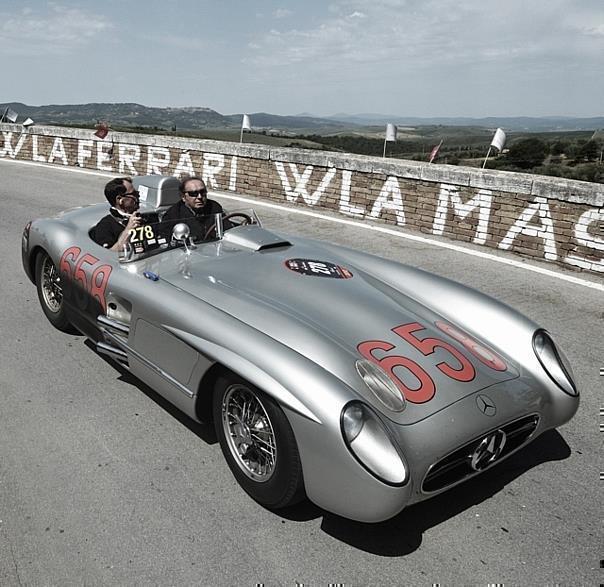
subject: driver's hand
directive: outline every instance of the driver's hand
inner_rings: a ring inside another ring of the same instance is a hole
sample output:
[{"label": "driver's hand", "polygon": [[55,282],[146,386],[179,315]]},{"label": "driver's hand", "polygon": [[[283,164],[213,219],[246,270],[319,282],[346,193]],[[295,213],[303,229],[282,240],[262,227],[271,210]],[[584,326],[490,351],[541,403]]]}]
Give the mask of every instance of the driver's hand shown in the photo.
[{"label": "driver's hand", "polygon": [[139,213],[135,213],[130,216],[130,217],[126,226],[127,231],[128,230],[136,228],[142,225],[142,219]]}]

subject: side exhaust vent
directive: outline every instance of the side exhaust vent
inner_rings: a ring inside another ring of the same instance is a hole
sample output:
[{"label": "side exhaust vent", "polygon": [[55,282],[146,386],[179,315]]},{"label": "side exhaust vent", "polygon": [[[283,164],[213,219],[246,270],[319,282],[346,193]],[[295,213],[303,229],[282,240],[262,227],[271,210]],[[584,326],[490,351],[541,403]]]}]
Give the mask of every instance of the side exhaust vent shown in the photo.
[{"label": "side exhaust vent", "polygon": [[127,348],[127,341],[130,329],[129,325],[103,315],[99,315],[97,319],[97,324],[104,339],[96,343],[96,349],[99,353],[109,357],[124,366],[128,368],[128,356],[124,349]]}]

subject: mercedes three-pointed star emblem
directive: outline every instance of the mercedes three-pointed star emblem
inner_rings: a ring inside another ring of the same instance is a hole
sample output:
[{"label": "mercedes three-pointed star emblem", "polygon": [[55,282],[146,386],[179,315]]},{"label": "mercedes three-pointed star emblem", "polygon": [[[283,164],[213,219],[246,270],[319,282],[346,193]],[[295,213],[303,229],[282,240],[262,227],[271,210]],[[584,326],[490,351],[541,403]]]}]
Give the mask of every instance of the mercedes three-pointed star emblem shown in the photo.
[{"label": "mercedes three-pointed star emblem", "polygon": [[504,431],[500,429],[483,438],[470,457],[470,466],[476,471],[481,471],[498,459],[501,454],[506,443],[506,435]]},{"label": "mercedes three-pointed star emblem", "polygon": [[494,402],[487,395],[481,394],[476,397],[476,403],[479,410],[484,414],[488,416],[494,416],[497,410]]}]

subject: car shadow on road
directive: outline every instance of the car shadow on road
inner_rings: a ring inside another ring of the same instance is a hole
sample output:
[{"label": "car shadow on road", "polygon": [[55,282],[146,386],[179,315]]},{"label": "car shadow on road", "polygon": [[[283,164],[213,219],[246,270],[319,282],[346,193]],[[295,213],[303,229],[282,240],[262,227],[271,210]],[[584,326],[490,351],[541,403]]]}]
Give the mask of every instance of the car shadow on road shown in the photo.
[{"label": "car shadow on road", "polygon": [[[539,464],[568,458],[572,452],[563,437],[554,429],[544,433],[529,445],[486,472],[437,496],[408,508],[390,520],[375,524],[356,522],[324,511],[307,500],[293,506],[275,511],[275,515],[292,521],[305,522],[322,517],[321,529],[327,534],[358,549],[377,555],[395,557],[410,554],[419,548],[425,531],[490,498],[505,488],[507,484]],[[119,379],[137,388],[206,443],[215,444],[217,439],[213,425],[197,423],[116,362],[97,352],[93,343],[87,340],[85,344],[119,373]]]},{"label": "car shadow on road", "polygon": [[509,483],[533,467],[546,462],[567,459],[571,453],[569,446],[556,430],[546,432],[525,448],[483,474],[435,497],[405,509],[392,519],[376,524],[371,524],[356,522],[328,513],[323,513],[322,530],[333,537],[354,547],[373,554],[392,557],[410,554],[419,548],[424,532],[467,509],[488,499],[502,490]]},{"label": "car shadow on road", "polygon": [[85,340],[83,343],[120,374],[118,379],[137,388],[148,397],[206,443],[212,445],[217,443],[217,439],[214,427],[212,423],[205,423],[203,424],[196,422],[155,391],[116,362],[97,351],[94,344],[89,340]]}]

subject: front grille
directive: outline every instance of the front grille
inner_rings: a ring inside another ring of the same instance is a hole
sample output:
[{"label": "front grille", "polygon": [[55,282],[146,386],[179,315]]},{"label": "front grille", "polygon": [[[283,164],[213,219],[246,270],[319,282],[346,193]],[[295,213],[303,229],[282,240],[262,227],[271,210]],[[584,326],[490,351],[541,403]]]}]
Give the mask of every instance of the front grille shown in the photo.
[{"label": "front grille", "polygon": [[[423,492],[432,492],[437,491],[471,476],[477,473],[471,466],[471,457],[474,451],[480,443],[489,433],[486,433],[466,444],[436,463],[429,469],[422,486]],[[501,453],[494,464],[527,442],[537,427],[539,420],[539,415],[530,415],[497,428],[504,431],[506,435],[506,443]]]}]

